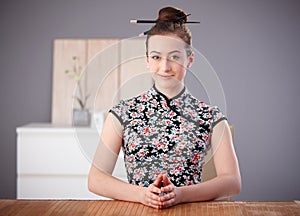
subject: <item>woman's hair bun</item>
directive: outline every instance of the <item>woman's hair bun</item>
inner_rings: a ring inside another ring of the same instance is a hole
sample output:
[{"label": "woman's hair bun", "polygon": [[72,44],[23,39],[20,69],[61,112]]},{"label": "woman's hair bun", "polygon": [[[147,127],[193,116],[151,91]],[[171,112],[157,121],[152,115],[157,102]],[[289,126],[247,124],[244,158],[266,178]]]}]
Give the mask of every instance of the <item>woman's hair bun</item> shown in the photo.
[{"label": "woman's hair bun", "polygon": [[154,35],[163,35],[174,34],[176,35],[183,40],[186,44],[186,48],[187,56],[190,56],[192,52],[191,45],[191,40],[192,38],[191,33],[187,26],[185,24],[187,21],[187,16],[190,16],[180,9],[172,7],[165,7],[161,9],[160,9],[158,14],[159,16],[157,20],[156,19],[156,24],[148,31],[146,32],[147,36],[146,43],[146,53],[148,53],[148,46],[149,38]]},{"label": "woman's hair bun", "polygon": [[187,16],[185,12],[179,9],[172,7],[167,7],[160,9],[158,16],[159,14],[159,16],[156,21],[157,23],[168,22],[172,22],[185,23],[187,20]]}]

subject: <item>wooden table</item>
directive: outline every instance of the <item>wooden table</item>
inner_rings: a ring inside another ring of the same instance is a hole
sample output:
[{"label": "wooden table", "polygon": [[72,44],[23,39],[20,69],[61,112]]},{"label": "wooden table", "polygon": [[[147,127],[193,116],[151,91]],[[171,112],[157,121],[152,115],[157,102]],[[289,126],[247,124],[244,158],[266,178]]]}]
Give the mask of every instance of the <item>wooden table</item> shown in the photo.
[{"label": "wooden table", "polygon": [[224,201],[202,202],[182,204],[166,209],[159,210],[148,207],[141,204],[121,201],[103,201],[67,200],[0,200],[0,215],[46,215],[69,215],[73,216],[80,215],[103,215],[107,216],[112,215],[140,215],[164,215],[162,216],[182,215],[190,216],[197,215],[227,215],[231,216],[238,215],[244,215],[248,216],[255,215],[288,215],[286,216],[300,215],[300,201],[280,202],[255,202],[233,201]]}]

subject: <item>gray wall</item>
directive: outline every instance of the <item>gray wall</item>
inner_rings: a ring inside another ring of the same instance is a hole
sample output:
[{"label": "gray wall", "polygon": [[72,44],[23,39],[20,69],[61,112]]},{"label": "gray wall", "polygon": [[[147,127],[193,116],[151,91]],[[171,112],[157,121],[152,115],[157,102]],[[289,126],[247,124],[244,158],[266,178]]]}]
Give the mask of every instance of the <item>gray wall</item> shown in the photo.
[{"label": "gray wall", "polygon": [[166,1],[147,1],[133,0],[129,1],[63,0],[42,1],[36,0],[19,1],[13,0],[2,0],[0,10],[1,37],[0,44],[0,72],[0,120],[0,198],[14,198],[16,194],[16,127],[31,122],[49,122],[51,115],[52,45],[54,38],[95,38],[112,37],[125,38],[135,36],[149,27],[142,25],[138,26],[129,24],[128,20],[134,18],[155,18],[159,8],[169,4],[180,7],[192,14],[191,19],[200,20],[201,24],[192,26],[194,46],[206,56],[220,77],[226,95],[227,113],[231,123],[235,125],[235,144],[240,164],[243,183],[242,193],[234,199],[251,200],[285,200],[300,199],[300,175],[299,171],[300,159],[299,154],[300,134],[298,130],[300,113],[298,109],[300,104],[299,100],[300,36],[300,1],[282,0],[240,0]]}]

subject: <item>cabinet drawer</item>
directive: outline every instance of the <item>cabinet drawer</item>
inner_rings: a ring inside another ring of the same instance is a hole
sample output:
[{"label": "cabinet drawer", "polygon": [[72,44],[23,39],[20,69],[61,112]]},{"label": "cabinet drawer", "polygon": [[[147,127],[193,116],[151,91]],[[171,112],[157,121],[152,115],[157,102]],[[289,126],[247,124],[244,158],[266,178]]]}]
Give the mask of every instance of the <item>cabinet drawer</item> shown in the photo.
[{"label": "cabinet drawer", "polygon": [[[87,155],[86,151],[80,146],[74,133],[63,133],[59,134],[45,133],[40,133],[34,135],[25,133],[18,135],[17,156],[18,173],[27,174],[88,174],[92,158],[92,155]],[[83,145],[87,145],[91,144],[90,148],[96,149],[97,145],[97,137],[94,137],[90,134],[86,136],[91,140],[87,142]]]},{"label": "cabinet drawer", "polygon": [[[38,134],[26,133],[18,133],[17,150],[17,172],[20,174],[51,174],[58,175],[56,174],[71,175],[87,175],[89,171],[94,154],[98,145],[99,135],[96,133],[83,133],[78,136],[74,133],[54,133],[46,132],[48,133],[39,132]],[[123,157],[123,152],[121,151],[113,173],[113,175],[119,178],[126,179],[126,172]]]},{"label": "cabinet drawer", "polygon": [[88,191],[87,180],[87,176],[72,176],[60,175],[62,176],[54,175],[21,175],[18,178],[17,198],[20,199],[107,199],[107,198],[99,196]]},{"label": "cabinet drawer", "polygon": [[[106,199],[89,192],[87,184],[88,175],[91,164],[99,142],[99,136],[98,132],[90,128],[74,129],[76,128],[61,128],[46,124],[40,124],[38,125],[32,124],[21,128],[17,128],[17,199]],[[126,172],[123,159],[123,153],[121,151],[113,173],[115,177],[127,182]]]}]

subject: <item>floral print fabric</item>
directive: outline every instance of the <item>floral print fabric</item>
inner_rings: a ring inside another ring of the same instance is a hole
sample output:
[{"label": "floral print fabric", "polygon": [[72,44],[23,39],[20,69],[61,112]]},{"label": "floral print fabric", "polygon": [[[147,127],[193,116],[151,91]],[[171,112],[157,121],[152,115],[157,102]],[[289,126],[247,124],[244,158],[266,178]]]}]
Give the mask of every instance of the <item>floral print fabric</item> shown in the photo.
[{"label": "floral print fabric", "polygon": [[123,137],[122,149],[124,153],[124,159],[129,183],[143,186],[147,186],[152,183],[160,172],[165,172],[176,187],[200,183],[202,170],[203,160],[210,146],[210,139],[212,132],[212,128],[220,121],[227,118],[219,111],[217,106],[209,106],[192,96],[185,87],[177,96],[170,99],[160,92],[159,92],[154,85],[151,89],[134,98],[123,100],[109,111],[118,118],[123,127]]}]

